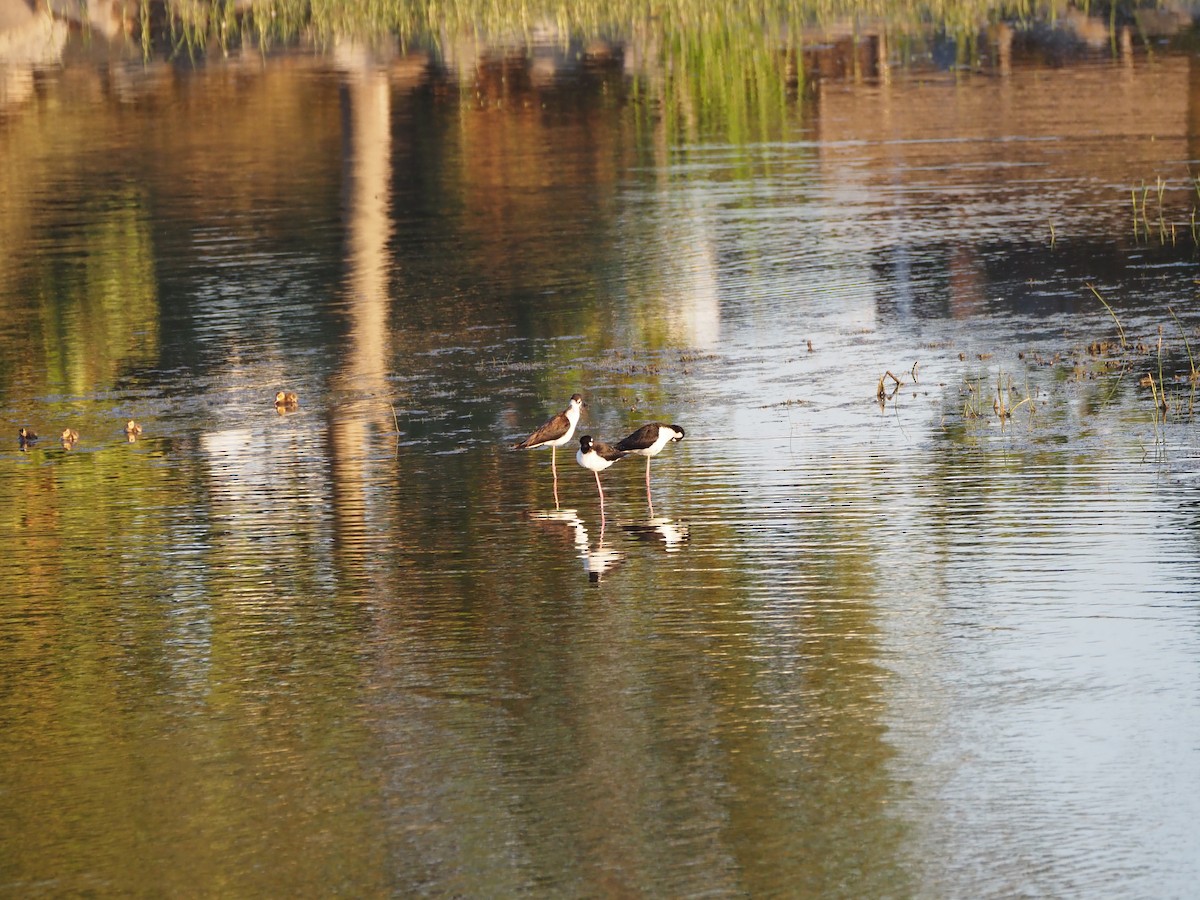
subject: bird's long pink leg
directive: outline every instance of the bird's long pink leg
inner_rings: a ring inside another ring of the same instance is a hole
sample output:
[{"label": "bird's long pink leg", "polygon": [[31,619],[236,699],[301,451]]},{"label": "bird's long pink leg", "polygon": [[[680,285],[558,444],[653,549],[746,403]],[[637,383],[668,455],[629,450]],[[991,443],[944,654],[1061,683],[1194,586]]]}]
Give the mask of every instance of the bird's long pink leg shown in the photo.
[{"label": "bird's long pink leg", "polygon": [[553,485],[553,490],[556,510],[560,509],[559,502],[559,497],[557,487],[556,454],[556,447],[552,445],[552,463]]},{"label": "bird's long pink leg", "polygon": [[650,515],[652,517],[654,516],[650,480],[650,465],[651,459],[647,456],[646,473],[646,480],[647,496]]},{"label": "bird's long pink leg", "polygon": [[605,522],[604,501],[604,497],[602,488],[598,473],[596,470],[594,474],[599,492],[602,530]]}]

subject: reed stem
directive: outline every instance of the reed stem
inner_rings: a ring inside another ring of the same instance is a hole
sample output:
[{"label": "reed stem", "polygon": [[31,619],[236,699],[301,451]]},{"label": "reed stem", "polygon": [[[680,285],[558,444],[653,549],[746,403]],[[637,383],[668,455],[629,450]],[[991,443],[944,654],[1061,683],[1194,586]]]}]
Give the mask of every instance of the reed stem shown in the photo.
[{"label": "reed stem", "polygon": [[1125,334],[1122,326],[1118,318],[1110,305],[1103,298],[1094,285],[1088,284],[1087,286],[1108,312],[1117,326],[1123,352],[1127,350],[1127,344]]}]

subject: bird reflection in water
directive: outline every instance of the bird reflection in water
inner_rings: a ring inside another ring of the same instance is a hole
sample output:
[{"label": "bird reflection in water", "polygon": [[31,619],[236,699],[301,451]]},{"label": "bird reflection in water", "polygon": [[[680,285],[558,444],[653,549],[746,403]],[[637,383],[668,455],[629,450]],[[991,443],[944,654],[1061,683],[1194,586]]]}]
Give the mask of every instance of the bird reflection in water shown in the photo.
[{"label": "bird reflection in water", "polygon": [[599,537],[595,549],[591,547],[590,537],[585,523],[574,509],[537,510],[531,513],[531,519],[540,524],[563,524],[572,530],[573,544],[577,557],[582,559],[585,572],[591,582],[597,583],[624,559],[624,554],[614,548],[605,545],[605,530],[602,523]]},{"label": "bird reflection in water", "polygon": [[661,542],[664,546],[665,551],[669,553],[680,551],[689,539],[689,529],[687,524],[662,517],[652,517],[645,522],[623,525],[624,530],[639,540],[651,542]]},{"label": "bird reflection in water", "polygon": [[615,549],[604,545],[602,527],[601,532],[601,539],[594,550],[589,550],[583,555],[584,569],[588,576],[590,582],[597,583],[601,581],[604,575],[618,566],[624,560],[624,555]]},{"label": "bird reflection in water", "polygon": [[589,541],[588,532],[576,509],[556,509],[554,510],[538,510],[530,513],[530,518],[539,524],[559,524],[567,526],[573,530],[574,546],[577,551],[586,552]]}]

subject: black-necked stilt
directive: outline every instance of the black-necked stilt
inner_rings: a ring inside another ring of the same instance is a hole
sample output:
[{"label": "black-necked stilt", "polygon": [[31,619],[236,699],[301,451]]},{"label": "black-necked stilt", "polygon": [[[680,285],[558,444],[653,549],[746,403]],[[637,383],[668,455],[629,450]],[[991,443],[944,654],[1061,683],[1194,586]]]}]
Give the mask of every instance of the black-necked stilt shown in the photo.
[{"label": "black-necked stilt", "polygon": [[552,470],[554,482],[554,494],[557,508],[558,504],[556,458],[556,448],[570,442],[578,423],[584,403],[582,396],[577,393],[571,397],[567,408],[549,419],[525,439],[513,445],[512,449],[523,450],[549,446],[552,451]]},{"label": "black-necked stilt", "polygon": [[685,430],[677,425],[655,422],[644,425],[618,443],[615,449],[624,453],[640,455],[646,457],[646,481],[647,497],[651,516],[653,516],[653,509],[650,482],[650,459],[657,455],[670,443],[679,441],[685,437]]},{"label": "black-necked stilt", "polygon": [[585,435],[580,440],[580,447],[576,455],[576,459],[579,465],[592,471],[595,477],[599,493],[602,527],[604,522],[604,496],[599,476],[599,472],[604,470],[623,457],[625,453],[612,446],[594,439],[589,435]]}]

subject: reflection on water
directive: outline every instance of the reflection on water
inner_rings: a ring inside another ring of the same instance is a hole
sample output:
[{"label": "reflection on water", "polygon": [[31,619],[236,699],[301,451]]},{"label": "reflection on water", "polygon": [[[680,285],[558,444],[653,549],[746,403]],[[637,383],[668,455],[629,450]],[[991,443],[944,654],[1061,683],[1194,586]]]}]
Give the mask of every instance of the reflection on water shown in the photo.
[{"label": "reflection on water", "polygon": [[683,548],[689,538],[689,530],[687,524],[662,517],[652,517],[644,523],[631,523],[623,526],[625,531],[643,541],[654,543],[661,543],[668,553],[677,552]]},{"label": "reflection on water", "polygon": [[575,554],[583,561],[584,571],[589,581],[596,583],[600,582],[604,575],[619,565],[625,554],[605,542],[605,525],[602,520],[597,539],[593,545],[586,526],[575,509],[561,509],[553,511],[537,511],[530,514],[535,522],[560,524],[572,530]]},{"label": "reflection on water", "polygon": [[336,512],[339,557],[344,573],[366,574],[372,550],[371,505],[369,485],[383,475],[374,473],[380,457],[371,450],[372,439],[396,431],[387,376],[394,348],[388,323],[390,265],[388,246],[392,234],[391,191],[391,85],[388,71],[367,49],[344,40],[335,47],[334,58],[341,76],[344,205],[346,253],[346,272],[343,303],[347,339],[327,383],[331,402],[328,417],[333,503]]},{"label": "reflection on water", "polygon": [[[1188,219],[1197,124],[1194,59],[1169,54],[1055,68],[1031,65],[1024,35],[1010,35],[997,72],[907,78],[878,41],[761,116],[763,131],[720,134],[670,79],[602,54],[499,58],[455,44],[446,54],[479,81],[474,101],[431,55],[340,42],[327,58],[285,55],[184,70],[71,67],[43,71],[38,92],[5,95],[0,208],[0,410],[11,440],[2,460],[0,719],[0,882],[13,893],[193,893],[231,882],[247,894],[684,895],[1186,895],[1195,879],[1200,685],[1198,465],[1188,356],[1199,335]],[[582,388],[588,433],[614,441],[648,420],[685,422],[688,436],[654,467],[654,508],[640,457],[605,470],[603,511],[591,472],[546,457],[509,453],[512,437]],[[1130,224],[1129,191],[1161,175],[1176,235]],[[1088,283],[1109,300],[1131,346],[1125,353]],[[1151,370],[1170,395],[1165,420],[1142,377]]]}]

